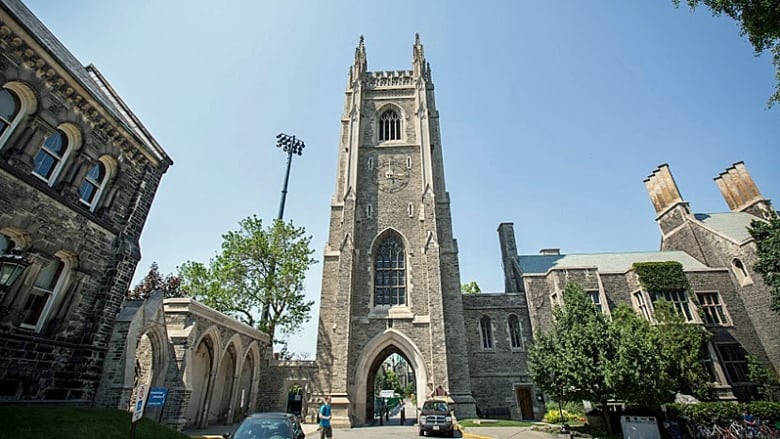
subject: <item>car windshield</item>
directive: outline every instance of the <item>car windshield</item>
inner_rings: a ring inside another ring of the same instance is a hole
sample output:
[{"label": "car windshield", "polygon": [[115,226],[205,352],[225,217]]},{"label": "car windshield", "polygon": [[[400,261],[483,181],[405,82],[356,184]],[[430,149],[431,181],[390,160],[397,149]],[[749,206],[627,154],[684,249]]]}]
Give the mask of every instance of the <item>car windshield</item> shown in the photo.
[{"label": "car windshield", "polygon": [[448,410],[447,405],[445,402],[437,401],[426,401],[423,406],[423,410],[431,410],[445,412]]},{"label": "car windshield", "polygon": [[234,439],[293,439],[291,435],[291,430],[288,423],[285,419],[277,418],[247,418],[241,424],[233,436]]}]

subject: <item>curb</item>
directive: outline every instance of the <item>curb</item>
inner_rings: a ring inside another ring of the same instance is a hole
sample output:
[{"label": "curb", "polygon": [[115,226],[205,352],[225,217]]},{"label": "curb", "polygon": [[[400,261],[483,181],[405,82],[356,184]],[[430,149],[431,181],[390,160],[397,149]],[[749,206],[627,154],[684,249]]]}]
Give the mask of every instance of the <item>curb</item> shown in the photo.
[{"label": "curb", "polygon": [[470,433],[466,432],[460,425],[461,424],[457,424],[456,429],[460,432],[462,437],[464,438],[477,439],[494,439],[494,438],[487,436],[483,436]]}]

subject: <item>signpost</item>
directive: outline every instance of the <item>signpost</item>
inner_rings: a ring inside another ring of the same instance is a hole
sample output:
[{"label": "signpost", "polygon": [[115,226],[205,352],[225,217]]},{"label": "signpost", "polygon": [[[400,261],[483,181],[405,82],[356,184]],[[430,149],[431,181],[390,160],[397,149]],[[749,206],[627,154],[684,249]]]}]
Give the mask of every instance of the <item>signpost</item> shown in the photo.
[{"label": "signpost", "polygon": [[156,408],[159,407],[158,419],[158,423],[162,421],[163,407],[167,398],[168,388],[163,388],[157,387],[150,389],[146,404],[146,408],[152,407]]},{"label": "signpost", "polygon": [[130,438],[133,439],[135,438],[136,425],[137,421],[142,418],[146,400],[147,392],[147,384],[140,384],[134,389],[134,393],[136,397],[136,400],[133,411],[131,421]]}]

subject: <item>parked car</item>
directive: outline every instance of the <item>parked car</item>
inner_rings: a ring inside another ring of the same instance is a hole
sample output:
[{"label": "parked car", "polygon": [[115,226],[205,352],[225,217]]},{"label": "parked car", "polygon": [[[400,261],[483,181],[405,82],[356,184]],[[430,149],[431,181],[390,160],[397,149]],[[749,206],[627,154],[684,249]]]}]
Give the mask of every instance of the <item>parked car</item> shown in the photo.
[{"label": "parked car", "polygon": [[450,437],[454,437],[455,425],[454,418],[446,398],[430,398],[425,401],[422,406],[418,423],[419,436],[434,434],[441,434]]},{"label": "parked car", "polygon": [[267,412],[265,413],[256,413],[248,416],[241,422],[235,432],[222,436],[226,439],[305,439],[305,434],[297,416],[291,413],[273,412]]}]

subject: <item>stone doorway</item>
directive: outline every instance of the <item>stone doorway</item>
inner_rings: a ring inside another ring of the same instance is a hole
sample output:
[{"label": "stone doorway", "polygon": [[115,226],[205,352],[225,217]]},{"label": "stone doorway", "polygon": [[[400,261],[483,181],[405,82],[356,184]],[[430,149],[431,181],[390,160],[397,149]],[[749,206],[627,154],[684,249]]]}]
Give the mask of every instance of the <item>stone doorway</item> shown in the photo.
[{"label": "stone doorway", "polygon": [[516,397],[521,419],[528,420],[535,419],[533,411],[533,403],[532,390],[530,386],[526,387],[516,387],[515,390]]}]

